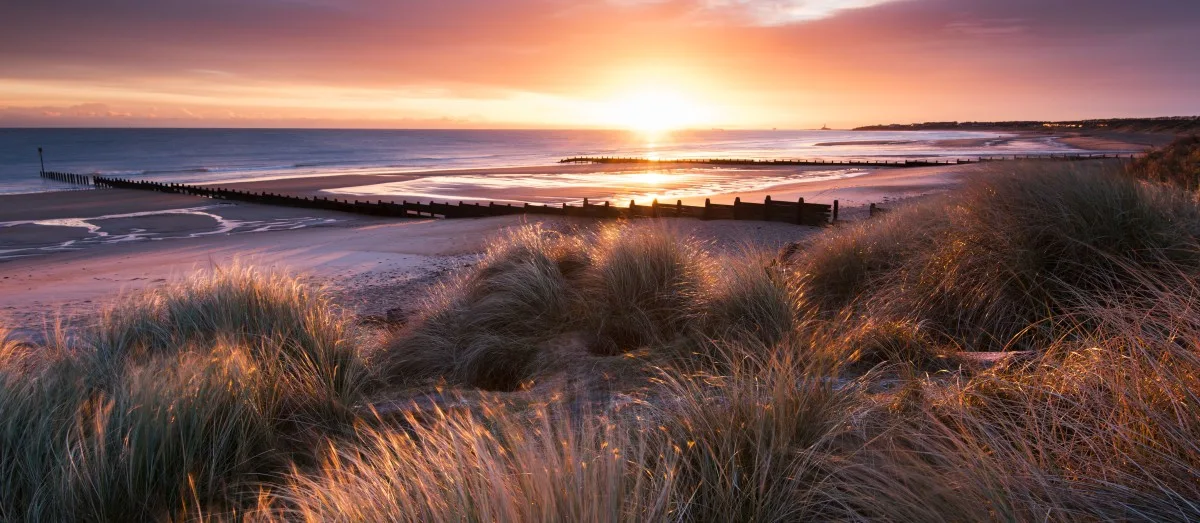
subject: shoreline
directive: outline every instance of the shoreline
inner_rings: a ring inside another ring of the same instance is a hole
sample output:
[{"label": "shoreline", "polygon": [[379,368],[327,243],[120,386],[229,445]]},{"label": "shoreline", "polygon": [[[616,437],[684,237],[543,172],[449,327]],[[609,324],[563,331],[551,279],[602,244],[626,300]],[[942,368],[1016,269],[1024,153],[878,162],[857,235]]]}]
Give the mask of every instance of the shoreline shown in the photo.
[{"label": "shoreline", "polygon": [[[905,150],[877,157],[881,159],[936,157],[950,149],[984,149],[1007,145],[1024,140],[1040,140],[1049,139],[1055,143],[1081,151],[1133,152],[1169,143],[1174,135],[1091,130],[1085,131],[981,128],[964,131],[977,135],[976,137],[952,139],[929,139],[841,140],[810,143],[806,146],[817,148],[791,156],[799,158],[821,159],[823,148],[835,146],[856,146],[860,147],[915,144],[923,144],[928,147],[927,154],[904,154]],[[280,172],[263,173],[245,172],[236,177],[217,180],[189,180],[184,183],[211,186],[251,186],[259,184],[275,187],[285,182],[290,190],[305,191],[306,187],[330,178],[357,179],[364,181],[387,179],[398,181],[433,175],[468,175],[481,172],[511,172],[530,171],[533,175],[548,168],[558,168],[560,164],[518,163],[501,163],[472,167],[374,167],[363,170],[343,170],[335,166],[326,171]],[[40,190],[28,190],[0,195],[5,196],[40,194],[65,190],[66,186],[56,187],[52,183]],[[1008,151],[978,151],[974,150],[957,156],[1013,154]],[[864,137],[883,130],[861,130],[856,132]],[[875,153],[865,153],[854,158],[866,158]],[[752,153],[745,153],[746,158],[759,157]],[[592,172],[601,172],[593,165]],[[996,136],[977,136],[992,133]],[[155,171],[164,173],[177,171]]]}]

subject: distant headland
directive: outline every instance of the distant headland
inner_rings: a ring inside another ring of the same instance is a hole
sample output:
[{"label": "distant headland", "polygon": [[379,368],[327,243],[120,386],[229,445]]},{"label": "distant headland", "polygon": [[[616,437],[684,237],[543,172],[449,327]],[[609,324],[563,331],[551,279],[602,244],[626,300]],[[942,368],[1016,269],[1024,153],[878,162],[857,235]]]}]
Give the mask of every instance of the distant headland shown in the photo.
[{"label": "distant headland", "polygon": [[1200,133],[1200,116],[1175,116],[1173,117],[1096,119],[1069,121],[1010,121],[988,122],[927,122],[921,123],[874,125],[855,128],[856,131],[903,131],[926,130],[999,130],[1014,131],[1063,130],[1086,131],[1109,131],[1139,133],[1185,134]]}]

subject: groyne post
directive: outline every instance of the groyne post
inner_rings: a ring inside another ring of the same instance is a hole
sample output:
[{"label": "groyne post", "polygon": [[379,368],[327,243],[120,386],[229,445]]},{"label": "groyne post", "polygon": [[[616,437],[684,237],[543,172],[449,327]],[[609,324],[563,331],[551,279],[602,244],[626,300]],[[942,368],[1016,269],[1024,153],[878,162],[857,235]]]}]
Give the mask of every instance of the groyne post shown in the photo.
[{"label": "groyne post", "polygon": [[43,151],[43,147],[38,147],[39,160],[40,164],[40,175],[45,178],[44,158]]}]

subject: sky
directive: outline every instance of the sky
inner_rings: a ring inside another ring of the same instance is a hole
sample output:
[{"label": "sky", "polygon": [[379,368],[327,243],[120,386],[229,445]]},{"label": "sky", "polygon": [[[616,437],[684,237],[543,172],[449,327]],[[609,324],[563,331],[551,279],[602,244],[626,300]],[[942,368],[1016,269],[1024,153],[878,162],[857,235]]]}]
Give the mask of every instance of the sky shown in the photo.
[{"label": "sky", "polygon": [[0,6],[0,127],[61,126],[469,128],[806,128],[958,120],[1055,120],[1200,114],[1200,0],[431,0],[15,0]]}]

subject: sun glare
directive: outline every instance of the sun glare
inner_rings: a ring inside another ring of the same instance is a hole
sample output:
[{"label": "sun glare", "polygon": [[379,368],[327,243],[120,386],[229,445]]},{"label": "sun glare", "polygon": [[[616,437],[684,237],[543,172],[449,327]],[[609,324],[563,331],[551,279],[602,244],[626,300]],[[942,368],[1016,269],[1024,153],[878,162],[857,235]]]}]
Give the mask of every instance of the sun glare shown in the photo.
[{"label": "sun glare", "polygon": [[665,173],[656,171],[649,171],[647,172],[638,173],[630,177],[633,181],[643,185],[658,186],[663,185],[672,180],[671,176]]},{"label": "sun glare", "polygon": [[632,130],[652,135],[702,124],[709,119],[708,111],[702,106],[677,93],[661,91],[641,91],[623,97],[612,103],[610,117],[615,125]]}]

